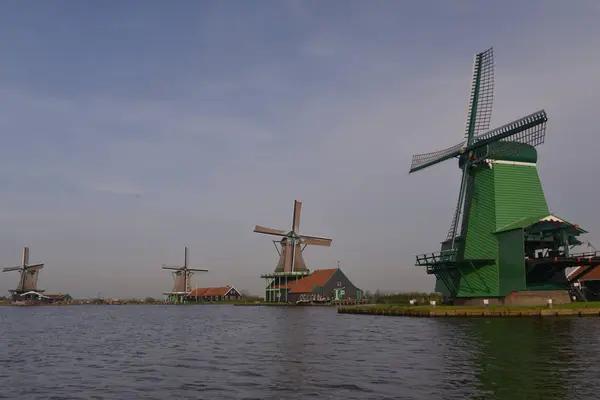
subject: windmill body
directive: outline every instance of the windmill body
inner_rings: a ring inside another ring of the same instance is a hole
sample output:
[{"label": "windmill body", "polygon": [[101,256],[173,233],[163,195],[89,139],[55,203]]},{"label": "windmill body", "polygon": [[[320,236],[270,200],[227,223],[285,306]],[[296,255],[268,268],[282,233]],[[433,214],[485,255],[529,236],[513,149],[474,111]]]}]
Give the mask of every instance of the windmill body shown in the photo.
[{"label": "windmill body", "polygon": [[16,289],[10,291],[14,300],[21,299],[20,296],[29,292],[42,293],[45,291],[37,289],[37,284],[39,272],[44,266],[44,263],[29,264],[29,248],[24,246],[22,264],[18,266],[4,268],[3,272],[19,271],[20,275]]},{"label": "windmill body", "polygon": [[184,252],[184,262],[183,266],[173,266],[163,265],[162,269],[168,270],[172,271],[173,279],[173,286],[171,292],[164,293],[168,301],[176,303],[180,303],[184,302],[187,295],[192,291],[191,278],[195,272],[205,272],[209,271],[205,269],[189,268],[188,263],[188,248],[186,246]]},{"label": "windmill body", "polygon": [[279,240],[273,240],[279,256],[277,264],[273,273],[263,274],[261,277],[267,280],[267,290],[265,296],[266,301],[282,302],[286,302],[287,288],[290,283],[307,276],[311,274],[307,267],[303,256],[303,252],[307,245],[323,246],[328,247],[331,245],[333,239],[325,237],[301,234],[299,233],[302,205],[301,201],[295,200],[291,227],[290,231],[269,228],[257,225],[255,227],[254,232],[279,237]]},{"label": "windmill body", "polygon": [[416,265],[426,267],[426,273],[436,275],[436,290],[456,304],[476,304],[485,298],[503,304],[523,302],[529,304],[545,303],[548,297],[553,297],[556,303],[570,301],[568,280],[565,273],[566,268],[581,265],[583,259],[590,269],[600,264],[600,258],[597,253],[571,254],[570,248],[582,243],[576,238],[586,231],[550,213],[537,169],[538,156],[536,147],[544,142],[547,118],[545,111],[541,110],[493,130],[489,130],[493,97],[493,49],[475,55],[471,95],[468,112],[465,140],[445,150],[413,156],[410,173],[452,159],[457,159],[461,175],[461,180],[457,204],[446,240],[442,244],[440,252],[416,256]]}]

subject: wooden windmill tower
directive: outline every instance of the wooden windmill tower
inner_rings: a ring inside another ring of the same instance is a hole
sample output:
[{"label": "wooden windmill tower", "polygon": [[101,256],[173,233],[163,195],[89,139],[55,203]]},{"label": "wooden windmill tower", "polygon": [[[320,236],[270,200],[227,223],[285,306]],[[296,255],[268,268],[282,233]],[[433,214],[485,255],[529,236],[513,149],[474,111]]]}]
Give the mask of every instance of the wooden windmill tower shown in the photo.
[{"label": "wooden windmill tower", "polygon": [[[259,225],[255,226],[254,232],[281,237],[281,239],[273,241],[280,257],[273,274],[266,274],[261,276],[267,280],[267,292],[266,297],[267,301],[272,301],[273,298],[283,301],[285,296],[281,297],[281,286],[286,287],[289,281],[298,279],[310,274],[303,257],[303,251],[307,245],[323,246],[329,247],[333,239],[325,237],[301,234],[299,233],[302,205],[301,201],[295,200],[292,222],[290,231],[281,230],[264,227]],[[268,292],[275,289],[276,293]]]},{"label": "wooden windmill tower", "polygon": [[18,266],[4,268],[3,272],[20,271],[20,278],[16,289],[10,291],[12,294],[13,300],[18,300],[18,297],[22,294],[32,291],[43,294],[44,290],[37,290],[37,284],[39,272],[43,267],[45,263],[29,264],[29,248],[24,246],[22,264]]},{"label": "wooden windmill tower", "polygon": [[175,266],[163,265],[161,269],[170,270],[171,269],[174,281],[173,287],[171,292],[165,293],[170,301],[179,303],[184,301],[186,295],[192,291],[191,282],[191,278],[195,272],[206,272],[209,270],[205,269],[189,268],[188,263],[188,249],[186,245],[184,249],[184,262],[183,266]]},{"label": "wooden windmill tower", "polygon": [[537,170],[537,146],[544,142],[547,118],[545,111],[541,110],[493,130],[489,130],[492,109],[494,82],[493,49],[475,55],[471,92],[465,132],[465,140],[444,150],[412,156],[411,173],[450,159],[457,159],[462,175],[456,208],[446,240],[442,243],[441,252],[417,256],[416,265],[426,267],[427,273],[437,276],[436,291],[443,293],[457,304],[475,304],[487,298],[497,303],[514,302],[514,296],[520,293],[545,302],[544,296],[553,296],[560,290],[566,294],[567,284],[565,269],[576,264],[579,257],[569,254],[569,247],[580,243],[576,236],[586,232],[577,226],[550,214]]}]

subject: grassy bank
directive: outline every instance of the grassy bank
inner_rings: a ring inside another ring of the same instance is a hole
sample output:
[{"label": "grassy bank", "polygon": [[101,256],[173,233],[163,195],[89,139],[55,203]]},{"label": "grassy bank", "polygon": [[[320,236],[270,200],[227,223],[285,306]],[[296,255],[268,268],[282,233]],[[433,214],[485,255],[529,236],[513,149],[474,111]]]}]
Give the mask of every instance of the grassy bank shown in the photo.
[{"label": "grassy bank", "polygon": [[204,305],[208,306],[213,305],[256,305],[252,302],[238,301],[230,301],[208,302],[196,302],[176,303],[162,302],[158,301],[154,302],[132,301],[120,301],[116,302],[106,301],[103,302],[99,301],[78,301],[68,302],[46,303],[18,304],[7,302],[9,301],[4,302],[0,301],[0,306],[70,306],[93,305],[109,305],[113,306],[120,305],[172,305],[176,306],[187,305]]},{"label": "grassy bank", "polygon": [[438,293],[413,292],[383,293],[377,291],[373,294],[367,293],[367,297],[371,299],[373,303],[378,304],[403,305],[409,305],[410,300],[415,300],[421,304],[429,304],[430,301],[435,301],[440,304],[442,301],[441,295]]},{"label": "grassy bank", "polygon": [[600,302],[576,302],[578,303],[561,304],[555,305],[551,308],[544,306],[491,306],[487,307],[463,306],[414,306],[387,304],[379,304],[367,306],[347,306],[338,308],[339,313],[400,316],[430,317],[435,316],[481,316],[485,317],[502,316],[553,316],[557,315],[588,316],[600,316]]},{"label": "grassy bank", "polygon": [[335,305],[328,303],[297,304],[293,303],[284,303],[262,302],[255,302],[251,303],[238,303],[234,305],[239,306],[260,306],[283,307],[331,307]]}]

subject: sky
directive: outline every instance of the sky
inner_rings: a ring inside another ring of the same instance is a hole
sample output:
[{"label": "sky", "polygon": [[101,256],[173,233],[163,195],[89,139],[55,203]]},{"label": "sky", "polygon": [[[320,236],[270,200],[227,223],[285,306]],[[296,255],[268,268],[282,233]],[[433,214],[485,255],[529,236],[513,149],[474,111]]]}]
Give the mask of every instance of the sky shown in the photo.
[{"label": "sky", "polygon": [[[270,237],[253,233],[255,224],[281,229],[290,227],[294,198],[303,201],[301,233],[333,237],[331,248],[308,247],[304,255],[310,270],[340,266],[348,277],[364,291],[433,291],[434,278],[413,264],[415,254],[437,251],[449,227],[458,192],[460,172],[454,160],[408,175],[412,154],[444,149],[462,140],[474,54],[493,46],[496,63],[496,86],[492,126],[499,126],[543,108],[549,115],[546,143],[539,147],[538,169],[551,212],[587,228],[587,239],[600,249],[600,224],[597,156],[600,138],[595,118],[600,107],[600,4],[596,0],[569,2],[554,0],[488,2],[470,1],[228,1],[110,1],[96,2],[11,0],[3,2],[0,17],[0,217],[0,264],[8,267],[20,263],[23,246],[30,246],[30,261],[46,263],[39,277],[39,288],[80,297],[158,297],[171,288],[172,280],[161,264],[183,264],[183,246],[189,246],[191,266],[211,270],[193,276],[193,286],[231,285],[254,294],[263,294],[260,274],[274,270],[278,257]],[[17,285],[17,273],[0,273],[0,294]]]}]

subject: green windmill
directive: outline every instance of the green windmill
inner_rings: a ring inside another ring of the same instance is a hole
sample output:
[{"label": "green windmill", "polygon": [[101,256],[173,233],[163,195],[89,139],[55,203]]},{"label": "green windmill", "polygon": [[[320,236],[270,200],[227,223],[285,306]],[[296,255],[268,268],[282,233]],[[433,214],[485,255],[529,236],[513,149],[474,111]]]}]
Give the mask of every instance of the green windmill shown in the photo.
[{"label": "green windmill", "polygon": [[568,293],[569,284],[565,272],[565,268],[586,264],[581,275],[600,264],[600,259],[596,253],[570,254],[571,248],[582,243],[576,238],[585,231],[579,227],[551,214],[548,208],[536,166],[537,160],[536,147],[544,142],[547,118],[545,111],[541,110],[493,130],[489,130],[493,100],[494,80],[493,48],[474,56],[473,78],[464,141],[445,150],[412,156],[411,173],[456,157],[462,174],[457,206],[447,237],[438,253],[425,254],[416,256],[416,265],[426,267],[426,273],[436,275],[436,290],[456,304],[476,303],[485,297],[501,304],[507,302],[506,295],[514,303],[518,294],[530,304],[544,302],[550,295],[556,303],[570,300]]}]

